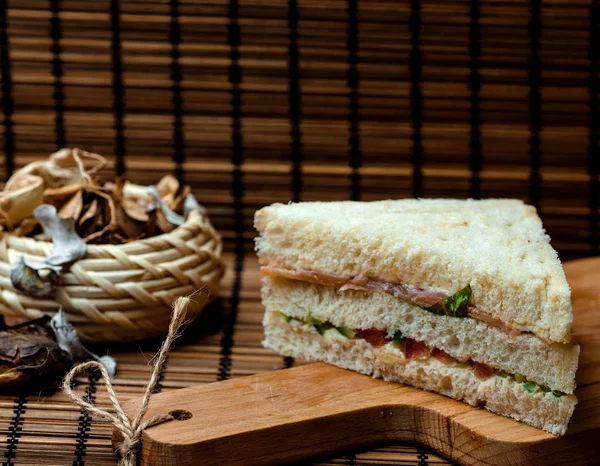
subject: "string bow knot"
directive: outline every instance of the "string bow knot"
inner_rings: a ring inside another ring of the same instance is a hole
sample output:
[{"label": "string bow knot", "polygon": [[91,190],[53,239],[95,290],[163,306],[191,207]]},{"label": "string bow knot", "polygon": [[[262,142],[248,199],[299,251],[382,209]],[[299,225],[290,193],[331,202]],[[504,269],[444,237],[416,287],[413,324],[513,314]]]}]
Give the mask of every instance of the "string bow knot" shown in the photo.
[{"label": "string bow knot", "polygon": [[[64,378],[62,390],[69,398],[87,412],[92,413],[111,423],[123,438],[119,448],[121,459],[118,466],[136,466],[140,441],[144,430],[152,426],[175,419],[171,414],[159,414],[142,421],[148,409],[150,397],[153,393],[157,383],[160,372],[164,365],[173,341],[184,321],[186,314],[186,308],[191,298],[186,297],[180,297],[175,302],[168,333],[161,347],[150,379],[147,385],[141,405],[134,420],[130,421],[123,409],[117,397],[106,368],[100,363],[96,361],[85,362],[74,367]],[[107,392],[115,414],[111,414],[109,411],[95,407],[73,390],[73,380],[81,373],[90,369],[99,370],[104,380]]]}]

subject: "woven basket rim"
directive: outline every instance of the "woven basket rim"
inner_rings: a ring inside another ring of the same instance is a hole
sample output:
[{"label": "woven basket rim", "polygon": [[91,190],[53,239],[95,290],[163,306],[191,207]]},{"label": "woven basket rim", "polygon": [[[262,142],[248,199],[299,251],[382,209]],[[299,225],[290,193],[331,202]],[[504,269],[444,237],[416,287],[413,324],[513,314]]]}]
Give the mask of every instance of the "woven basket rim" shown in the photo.
[{"label": "woven basket rim", "polygon": [[[159,240],[164,239],[177,233],[184,229],[192,223],[196,223],[204,217],[208,217],[205,210],[199,209],[195,209],[190,212],[185,222],[171,231],[166,233],[150,237],[119,244],[111,244],[107,243],[99,244],[86,244],[88,252],[103,250],[107,248],[107,247],[121,249],[126,249],[133,244],[139,245],[153,242]],[[41,240],[25,236],[19,236],[15,235],[10,232],[0,232],[0,238],[5,237],[7,240],[11,237],[23,242],[23,244],[46,244],[50,245],[53,243],[49,240]]]},{"label": "woven basket rim", "polygon": [[48,255],[53,247],[50,241],[18,236],[7,232],[0,235],[0,284],[5,285],[0,301],[0,310],[7,315],[24,316],[31,319],[47,313],[54,314],[61,306],[69,316],[83,341],[131,341],[164,334],[172,309],[171,302],[175,297],[205,290],[195,307],[190,307],[190,317],[197,315],[215,295],[226,267],[221,257],[222,239],[211,223],[206,210],[198,209],[190,213],[184,223],[167,233],[118,245],[109,244],[89,245],[84,256],[71,264],[64,274],[64,279],[51,297],[42,299],[28,296],[15,288],[11,280],[8,266],[17,254],[38,258]]}]

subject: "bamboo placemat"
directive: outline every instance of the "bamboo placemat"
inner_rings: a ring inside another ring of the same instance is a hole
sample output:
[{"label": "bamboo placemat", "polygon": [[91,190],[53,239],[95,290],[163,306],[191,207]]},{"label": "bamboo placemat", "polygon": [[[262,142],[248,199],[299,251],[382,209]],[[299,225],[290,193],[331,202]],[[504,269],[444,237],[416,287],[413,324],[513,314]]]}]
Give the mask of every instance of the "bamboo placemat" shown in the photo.
[{"label": "bamboo placemat", "polygon": [[[158,390],[165,391],[273,370],[306,363],[280,357],[260,345],[263,336],[261,322],[264,311],[260,302],[258,265],[254,255],[244,256],[242,273],[236,278],[233,256],[229,254],[226,259],[229,267],[219,299],[176,342],[161,377]],[[82,412],[61,393],[47,389],[26,397],[0,395],[0,444],[4,444],[3,465],[114,466],[117,462],[110,442],[111,430],[106,422],[91,418]],[[141,396],[150,372],[148,362],[160,345],[159,340],[121,348],[104,348],[119,361],[118,372],[114,383],[121,400]],[[429,465],[450,464],[426,448],[405,445],[387,447],[365,452],[350,452],[344,456],[315,463],[321,465]],[[82,377],[80,387],[98,406],[109,407],[108,398],[101,384]]]},{"label": "bamboo placemat", "polygon": [[596,0],[408,0],[5,0],[0,3],[2,146],[5,164],[0,166],[0,178],[16,167],[70,144],[110,156],[115,171],[141,182],[154,182],[164,172],[174,172],[191,184],[200,199],[206,203],[217,227],[229,241],[235,236],[235,203],[243,200],[247,227],[253,211],[274,201],[432,197],[515,197],[536,205],[562,259],[600,253],[600,2]]}]

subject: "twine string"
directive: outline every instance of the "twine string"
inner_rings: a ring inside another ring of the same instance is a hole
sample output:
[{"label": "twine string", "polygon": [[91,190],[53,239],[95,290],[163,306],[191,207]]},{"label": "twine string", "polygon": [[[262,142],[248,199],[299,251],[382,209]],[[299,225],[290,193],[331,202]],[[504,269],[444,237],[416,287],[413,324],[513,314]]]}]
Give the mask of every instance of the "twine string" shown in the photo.
[{"label": "twine string", "polygon": [[[172,414],[158,414],[142,422],[148,409],[150,397],[153,393],[160,373],[164,365],[172,344],[185,320],[187,307],[190,297],[179,297],[175,302],[168,333],[161,347],[150,379],[146,387],[141,405],[134,420],[130,421],[123,409],[118,399],[108,374],[104,366],[96,361],[85,362],[74,367],[64,378],[62,390],[69,398],[83,409],[111,423],[122,436],[123,440],[119,448],[121,459],[118,466],[136,466],[140,441],[143,431],[147,428],[173,419]],[[81,397],[72,387],[74,379],[80,374],[90,369],[99,370],[105,382],[106,389],[115,414],[111,414],[109,411],[96,407]]]}]

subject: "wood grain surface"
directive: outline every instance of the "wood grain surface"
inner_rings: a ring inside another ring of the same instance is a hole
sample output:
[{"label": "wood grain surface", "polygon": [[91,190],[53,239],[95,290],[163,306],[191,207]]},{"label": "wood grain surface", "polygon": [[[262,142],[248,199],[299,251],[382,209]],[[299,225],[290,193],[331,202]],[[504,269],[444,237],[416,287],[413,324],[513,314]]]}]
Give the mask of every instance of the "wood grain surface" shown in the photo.
[{"label": "wood grain surface", "polygon": [[[321,363],[256,375],[203,386],[189,388],[153,396],[148,415],[182,410],[191,413],[191,419],[170,422],[148,429],[144,434],[141,450],[141,464],[149,466],[194,465],[202,458],[202,464],[220,465],[233,464],[256,465],[278,464],[312,458],[348,449],[402,441],[418,442],[429,446],[441,454],[465,465],[481,464],[524,465],[594,464],[599,462],[600,406],[600,259],[587,259],[568,263],[565,268],[572,289],[575,318],[574,336],[582,346],[577,392],[579,403],[565,437],[557,437],[529,426],[441,396],[398,384],[388,383]],[[134,414],[139,401],[131,400],[125,409]]]}]

